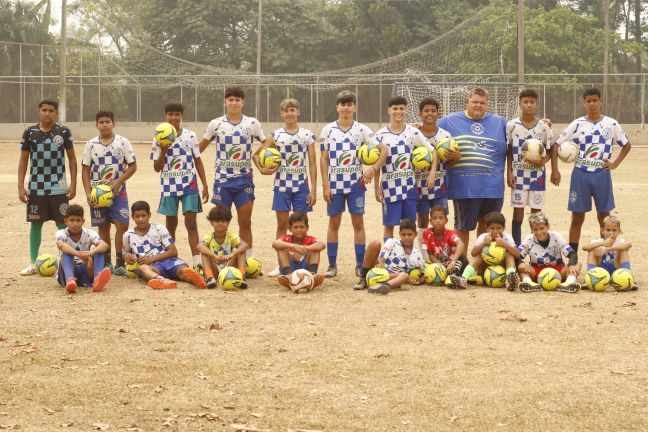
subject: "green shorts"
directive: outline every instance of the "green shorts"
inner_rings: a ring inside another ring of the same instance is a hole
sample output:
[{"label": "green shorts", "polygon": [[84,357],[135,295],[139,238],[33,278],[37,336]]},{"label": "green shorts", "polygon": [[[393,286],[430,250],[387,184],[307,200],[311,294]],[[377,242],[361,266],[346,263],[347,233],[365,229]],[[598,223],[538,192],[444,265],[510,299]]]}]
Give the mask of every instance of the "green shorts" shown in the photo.
[{"label": "green shorts", "polygon": [[191,195],[161,197],[159,206],[158,213],[167,216],[177,216],[180,202],[182,202],[182,211],[183,215],[189,212],[198,213],[202,212],[202,206],[200,198],[198,194],[189,194]]}]

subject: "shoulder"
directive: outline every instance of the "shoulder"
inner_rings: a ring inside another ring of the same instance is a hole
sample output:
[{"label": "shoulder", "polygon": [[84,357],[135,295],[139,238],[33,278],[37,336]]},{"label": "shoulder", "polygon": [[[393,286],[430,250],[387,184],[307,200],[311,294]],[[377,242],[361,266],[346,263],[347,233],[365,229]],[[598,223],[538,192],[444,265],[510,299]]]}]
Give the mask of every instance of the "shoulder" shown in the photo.
[{"label": "shoulder", "polygon": [[354,122],[353,127],[357,127],[364,132],[371,134],[374,132],[366,125],[361,123],[357,122]]},{"label": "shoulder", "polygon": [[436,139],[451,138],[451,134],[446,130],[440,127],[438,127],[437,133],[435,136]]},{"label": "shoulder", "polygon": [[62,239],[67,237],[67,230],[65,227],[64,229],[60,229],[55,232],[55,238],[58,240]]},{"label": "shoulder", "polygon": [[288,243],[292,243],[292,235],[287,235],[289,234],[285,235],[284,235],[279,238],[280,241]]}]

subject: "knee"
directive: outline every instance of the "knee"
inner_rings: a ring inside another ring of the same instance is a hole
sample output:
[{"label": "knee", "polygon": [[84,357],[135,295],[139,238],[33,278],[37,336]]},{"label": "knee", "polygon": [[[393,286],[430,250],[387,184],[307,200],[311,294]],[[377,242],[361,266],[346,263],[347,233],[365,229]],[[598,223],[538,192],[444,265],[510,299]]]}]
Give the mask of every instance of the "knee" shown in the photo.
[{"label": "knee", "polygon": [[329,220],[329,229],[335,230],[336,232],[339,228],[341,223],[341,217],[336,216],[334,217],[330,217]]},{"label": "knee", "polygon": [[355,231],[356,230],[364,230],[364,223],[363,218],[359,217],[355,217],[357,218],[352,218],[352,225]]},{"label": "knee", "polygon": [[184,222],[185,226],[188,231],[196,231],[197,229],[197,222],[195,217],[191,218],[185,218]]}]

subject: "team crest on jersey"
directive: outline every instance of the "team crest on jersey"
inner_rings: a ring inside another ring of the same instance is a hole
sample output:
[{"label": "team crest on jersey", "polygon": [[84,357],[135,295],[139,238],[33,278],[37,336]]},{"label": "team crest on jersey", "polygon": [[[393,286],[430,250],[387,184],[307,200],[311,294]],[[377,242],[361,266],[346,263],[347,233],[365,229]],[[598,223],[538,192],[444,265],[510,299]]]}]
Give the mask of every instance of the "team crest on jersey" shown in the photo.
[{"label": "team crest on jersey", "polygon": [[353,158],[353,153],[349,151],[346,151],[341,153],[338,157],[338,164],[344,166],[348,166],[352,164]]},{"label": "team crest on jersey", "polygon": [[484,132],[484,130],[483,126],[479,123],[473,123],[471,126],[471,130],[474,134],[479,135],[483,134]]},{"label": "team crest on jersey", "polygon": [[120,159],[124,157],[123,150],[121,148],[118,148],[114,149],[114,155],[115,157]]},{"label": "team crest on jersey", "polygon": [[55,135],[53,138],[53,142],[56,146],[60,147],[64,142],[64,140],[62,136],[60,135]]},{"label": "team crest on jersey", "polygon": [[606,140],[606,141],[611,139],[612,137],[612,129],[608,128],[605,128],[603,131],[603,135]]}]

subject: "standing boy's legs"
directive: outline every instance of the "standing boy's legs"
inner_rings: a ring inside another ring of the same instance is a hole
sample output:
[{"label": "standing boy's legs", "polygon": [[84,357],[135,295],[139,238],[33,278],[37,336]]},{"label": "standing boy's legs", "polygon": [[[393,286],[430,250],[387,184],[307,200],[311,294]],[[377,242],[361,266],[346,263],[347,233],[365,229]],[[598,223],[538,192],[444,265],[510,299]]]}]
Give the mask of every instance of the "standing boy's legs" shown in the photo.
[{"label": "standing boy's legs", "polygon": [[342,212],[332,215],[329,214],[329,220],[327,232],[327,251],[329,262],[329,267],[324,274],[325,277],[334,277],[337,273],[337,263],[338,241],[338,235],[341,222]]},{"label": "standing boy's legs", "polygon": [[[253,209],[254,202],[255,201],[251,200],[237,208],[237,219],[239,227],[239,235],[242,240],[246,242],[249,246],[248,251],[252,249],[253,245],[253,241],[251,224],[251,220]],[[251,256],[251,252],[250,254],[245,254]]]}]

